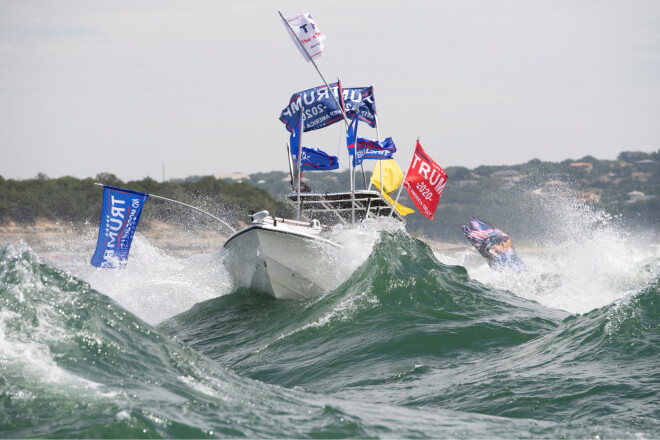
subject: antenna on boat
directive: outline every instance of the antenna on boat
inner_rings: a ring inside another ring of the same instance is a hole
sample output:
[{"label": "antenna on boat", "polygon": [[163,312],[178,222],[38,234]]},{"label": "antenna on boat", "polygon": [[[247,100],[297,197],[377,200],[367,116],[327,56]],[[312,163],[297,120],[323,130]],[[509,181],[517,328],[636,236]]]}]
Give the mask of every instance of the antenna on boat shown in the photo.
[{"label": "antenna on boat", "polygon": [[300,118],[299,122],[300,126],[298,143],[297,162],[297,212],[297,221],[300,221],[301,215],[301,200],[300,195],[301,191],[302,165],[301,161],[303,145],[302,141],[302,137],[304,129],[303,122],[303,113],[301,110],[300,114]]},{"label": "antenna on boat", "polygon": [[[378,160],[378,162],[380,173],[380,194],[382,198],[383,192],[383,175],[382,160]],[[378,126],[378,120],[377,115],[374,114],[376,132],[377,138],[377,142],[381,143],[380,142],[380,138]],[[370,212],[371,202],[370,198],[367,205],[367,213],[366,217],[368,218]],[[372,182],[370,178],[368,189],[366,190],[371,190]],[[372,175],[376,172],[374,167]],[[365,188],[366,186],[366,179],[365,181]]]},{"label": "antenna on boat", "polygon": [[291,153],[290,146],[287,142],[286,146],[290,175],[290,182],[292,189],[294,185],[294,173],[293,166],[291,158]]},{"label": "antenna on boat", "polygon": [[[415,150],[412,154],[407,167],[403,178],[402,183],[398,190],[394,205],[390,213],[390,218],[393,214],[395,209],[398,203],[399,197],[403,188],[408,173],[410,169],[410,165],[415,154]],[[419,138],[418,136],[417,141],[419,144]]]},{"label": "antenna on boat", "polygon": [[[381,181],[380,195],[382,196],[384,191],[383,188],[383,174],[382,159],[377,162],[379,163],[380,173],[380,183]],[[379,125],[378,120],[377,113],[376,115],[374,111],[375,126],[376,130],[377,140],[380,143]],[[371,186],[371,180],[370,182],[370,188]]]},{"label": "antenna on boat", "polygon": [[[206,215],[216,220],[222,224],[234,233],[236,232],[236,230],[219,218],[209,213],[191,205],[186,204],[175,200],[152,194],[146,194],[150,197],[170,202],[181,205]],[[108,186],[100,183],[94,183],[94,185],[104,187]]]}]

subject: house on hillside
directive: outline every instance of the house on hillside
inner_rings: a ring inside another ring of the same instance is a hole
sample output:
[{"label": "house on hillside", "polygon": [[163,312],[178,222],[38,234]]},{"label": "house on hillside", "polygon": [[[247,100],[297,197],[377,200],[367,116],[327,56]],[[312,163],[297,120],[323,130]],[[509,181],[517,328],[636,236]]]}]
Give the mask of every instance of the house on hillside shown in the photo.
[{"label": "house on hillside", "polygon": [[648,159],[643,159],[645,160],[641,160],[635,161],[635,164],[639,166],[647,166],[652,165],[656,162],[654,160]]},{"label": "house on hillside", "polygon": [[218,180],[231,180],[235,182],[238,182],[249,181],[249,174],[237,172],[233,172],[235,173],[227,174],[218,174],[213,176]]},{"label": "house on hillside", "polygon": [[548,173],[545,175],[546,181],[547,183],[555,181],[565,182],[568,181],[570,176],[567,173],[563,172],[554,172],[552,173]]},{"label": "house on hillside", "polygon": [[570,164],[571,167],[585,169],[587,172],[591,172],[593,168],[593,164],[588,162],[574,162]]},{"label": "house on hillside", "polygon": [[551,180],[544,183],[542,187],[541,187],[531,192],[538,195],[551,193],[554,194],[561,194],[570,195],[572,192],[570,188],[567,183],[559,180]]},{"label": "house on hillside", "polygon": [[632,172],[630,175],[631,179],[640,181],[641,182],[647,182],[648,180],[652,175],[652,173],[648,172],[649,173],[639,172]]},{"label": "house on hillside", "polygon": [[627,193],[628,199],[625,203],[635,203],[637,202],[649,200],[655,198],[655,195],[646,195],[642,192],[638,191],[634,191]]},{"label": "house on hillside", "polygon": [[496,178],[504,180],[510,182],[516,182],[520,181],[521,177],[519,172],[515,170],[501,170],[491,173],[490,176],[492,178]]},{"label": "house on hillside", "polygon": [[571,188],[568,183],[557,180],[552,180],[545,183],[542,187],[531,192],[538,195],[549,194],[557,195],[568,198],[572,198],[583,203],[598,203],[600,200],[600,195],[594,192],[588,191],[577,191]]},{"label": "house on hillside", "polygon": [[584,191],[585,192],[579,192],[575,194],[577,200],[584,203],[598,203],[600,200],[600,195],[596,194],[596,193]]}]

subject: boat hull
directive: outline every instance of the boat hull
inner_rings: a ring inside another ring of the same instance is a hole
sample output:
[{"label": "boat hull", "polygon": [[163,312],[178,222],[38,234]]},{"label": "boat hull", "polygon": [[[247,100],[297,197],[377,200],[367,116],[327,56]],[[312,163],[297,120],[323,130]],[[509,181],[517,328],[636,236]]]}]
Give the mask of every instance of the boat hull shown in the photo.
[{"label": "boat hull", "polygon": [[244,287],[269,294],[276,298],[290,300],[311,298],[325,293],[331,289],[334,280],[333,271],[328,269],[328,261],[333,259],[333,249],[339,246],[314,235],[293,231],[288,228],[281,228],[265,225],[252,225],[232,236],[224,246],[228,254],[226,261],[227,269],[232,275],[236,287]]}]

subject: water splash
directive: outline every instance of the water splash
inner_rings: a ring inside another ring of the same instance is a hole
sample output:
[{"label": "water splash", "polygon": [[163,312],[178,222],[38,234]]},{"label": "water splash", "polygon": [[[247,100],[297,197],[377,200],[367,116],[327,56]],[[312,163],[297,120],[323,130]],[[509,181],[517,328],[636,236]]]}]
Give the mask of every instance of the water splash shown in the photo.
[{"label": "water splash", "polygon": [[219,253],[198,254],[187,258],[178,258],[169,255],[154,246],[147,240],[141,237],[136,237],[133,242],[129,263],[125,269],[119,270],[97,269],[85,262],[78,263],[65,267],[77,276],[89,282],[93,288],[112,298],[132,313],[149,323],[154,324],[183,311],[202,301],[229,293],[233,290],[231,278],[219,259]]},{"label": "water splash", "polygon": [[371,254],[376,243],[381,239],[382,233],[393,233],[397,231],[405,231],[404,227],[399,221],[389,218],[380,218],[376,219],[369,219],[352,227],[344,227],[340,225],[335,226],[330,232],[329,239],[341,245],[343,247],[333,250],[332,260],[332,264],[328,266],[335,272],[335,284],[331,287],[336,288],[347,280],[350,276],[360,265],[364,263]]},{"label": "water splash", "polygon": [[[653,273],[660,257],[659,250],[637,239],[635,233],[602,211],[559,193],[539,194],[530,210],[542,217],[541,221],[547,226],[540,228],[543,232],[527,243],[521,243],[512,237],[519,255],[526,265],[526,270],[519,274],[492,271],[478,255],[470,249],[453,255],[437,255],[440,260],[449,264],[460,264],[468,269],[470,276],[492,287],[509,290],[519,296],[537,301],[546,306],[576,313],[584,313],[614,302],[639,290],[658,275]],[[527,235],[532,236],[534,231],[528,231]]]}]

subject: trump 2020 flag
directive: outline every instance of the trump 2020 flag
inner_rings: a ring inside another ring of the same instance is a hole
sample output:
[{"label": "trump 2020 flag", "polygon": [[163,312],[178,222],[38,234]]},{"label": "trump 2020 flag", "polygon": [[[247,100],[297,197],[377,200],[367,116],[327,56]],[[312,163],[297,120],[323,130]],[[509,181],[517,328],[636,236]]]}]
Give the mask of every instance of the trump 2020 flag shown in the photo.
[{"label": "trump 2020 flag", "polygon": [[286,18],[285,25],[291,37],[303,56],[308,62],[313,59],[317,59],[322,57],[324,50],[324,44],[326,36],[320,33],[313,19],[309,13],[305,13],[299,15]]},{"label": "trump 2020 flag", "polygon": [[447,175],[443,169],[425,153],[418,140],[416,146],[405,180],[403,184],[407,190],[411,198],[422,214],[432,220],[447,180]]},{"label": "trump 2020 flag", "polygon": [[396,147],[391,137],[387,138],[383,141],[376,141],[358,137],[356,145],[356,155],[361,155],[361,160],[370,159],[380,160],[391,159],[396,151]]},{"label": "trump 2020 flag", "polygon": [[357,88],[343,88],[340,82],[329,84],[330,90],[325,85],[316,87],[295,93],[291,97],[287,106],[282,110],[280,119],[290,133],[294,131],[302,113],[304,116],[303,131],[307,132],[323,128],[343,120],[342,110],[340,106],[346,111],[347,117],[352,118],[357,114],[362,122],[366,123],[372,127],[376,126],[376,107],[373,86]]},{"label": "trump 2020 flag", "polygon": [[144,193],[104,185],[103,204],[96,250],[91,260],[91,264],[96,267],[111,268],[124,268],[127,262],[132,239],[138,224],[143,206],[149,195]]},{"label": "trump 2020 flag", "polygon": [[339,166],[337,157],[329,155],[323,151],[317,148],[313,148],[302,147],[301,160],[302,166],[301,170],[331,170],[338,169]]}]

